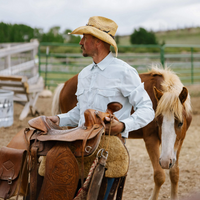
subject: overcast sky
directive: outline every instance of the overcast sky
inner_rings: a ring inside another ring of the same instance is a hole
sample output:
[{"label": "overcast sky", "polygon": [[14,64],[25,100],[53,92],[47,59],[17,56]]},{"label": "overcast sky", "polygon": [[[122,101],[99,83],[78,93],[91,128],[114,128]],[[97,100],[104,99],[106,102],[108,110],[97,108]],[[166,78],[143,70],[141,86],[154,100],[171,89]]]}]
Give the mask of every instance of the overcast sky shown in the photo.
[{"label": "overcast sky", "polygon": [[188,27],[195,26],[200,26],[200,0],[0,0],[0,22],[9,23],[20,23],[28,25],[34,28],[43,28],[45,33],[53,26],[61,26],[61,32],[67,29],[73,29],[86,24],[90,16],[103,16],[113,20],[119,25],[117,33],[119,35],[127,35],[132,33],[136,28],[141,27],[146,29],[155,31]]}]

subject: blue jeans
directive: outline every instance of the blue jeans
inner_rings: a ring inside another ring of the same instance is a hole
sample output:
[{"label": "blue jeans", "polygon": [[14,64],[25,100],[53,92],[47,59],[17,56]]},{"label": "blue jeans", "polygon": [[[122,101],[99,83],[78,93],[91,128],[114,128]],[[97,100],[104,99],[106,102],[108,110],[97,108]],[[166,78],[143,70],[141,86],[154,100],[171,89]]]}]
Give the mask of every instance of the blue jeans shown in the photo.
[{"label": "blue jeans", "polygon": [[116,178],[107,178],[108,183],[107,181],[107,187],[105,195],[103,200],[107,200],[109,194],[112,186],[115,179]]}]

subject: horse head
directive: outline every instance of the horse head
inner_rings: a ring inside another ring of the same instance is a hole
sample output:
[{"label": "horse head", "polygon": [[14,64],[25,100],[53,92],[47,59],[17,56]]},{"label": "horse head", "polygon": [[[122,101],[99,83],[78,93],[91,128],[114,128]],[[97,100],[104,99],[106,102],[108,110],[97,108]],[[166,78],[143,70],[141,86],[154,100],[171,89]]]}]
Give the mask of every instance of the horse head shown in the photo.
[{"label": "horse head", "polygon": [[190,113],[185,102],[189,100],[189,96],[187,88],[183,87],[181,92],[179,93],[173,90],[163,92],[154,87],[154,94],[158,104],[157,107],[155,117],[157,123],[159,135],[161,142],[161,153],[159,161],[160,164],[163,169],[169,169],[173,167],[176,162],[184,139],[188,128],[191,121]]}]

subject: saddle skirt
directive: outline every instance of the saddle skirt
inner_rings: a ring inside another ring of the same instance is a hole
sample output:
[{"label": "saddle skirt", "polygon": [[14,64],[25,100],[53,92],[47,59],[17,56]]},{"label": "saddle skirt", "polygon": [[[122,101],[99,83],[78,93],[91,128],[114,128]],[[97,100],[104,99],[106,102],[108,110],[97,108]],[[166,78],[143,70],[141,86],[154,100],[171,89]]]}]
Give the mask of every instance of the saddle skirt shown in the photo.
[{"label": "saddle skirt", "polygon": [[[117,178],[121,177],[126,176],[128,171],[129,167],[130,160],[128,151],[126,147],[120,139],[116,136],[102,136],[99,146],[93,154],[87,157],[85,157],[84,162],[84,177],[86,178],[88,174],[92,164],[96,156],[98,151],[103,148],[104,149],[106,144],[109,143],[108,150],[108,155],[106,167],[107,169],[105,172],[105,177],[112,178]],[[38,172],[41,176],[45,175],[46,156],[41,156],[40,159],[40,166]],[[81,174],[81,167],[82,162],[81,158],[77,158],[77,160],[79,164],[79,173]]]}]

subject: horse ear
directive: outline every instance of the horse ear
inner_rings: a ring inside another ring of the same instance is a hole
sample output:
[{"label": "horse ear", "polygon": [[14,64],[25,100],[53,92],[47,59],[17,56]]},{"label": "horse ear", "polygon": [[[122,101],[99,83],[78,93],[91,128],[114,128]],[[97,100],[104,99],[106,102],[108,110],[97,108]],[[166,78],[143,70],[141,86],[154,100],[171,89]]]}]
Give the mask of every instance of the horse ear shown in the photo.
[{"label": "horse ear", "polygon": [[179,93],[179,98],[182,104],[184,103],[187,98],[188,94],[188,91],[186,87],[183,87],[183,88],[180,94]]},{"label": "horse ear", "polygon": [[163,93],[154,86],[153,88],[155,99],[156,97],[157,101],[159,101],[163,94]]}]

